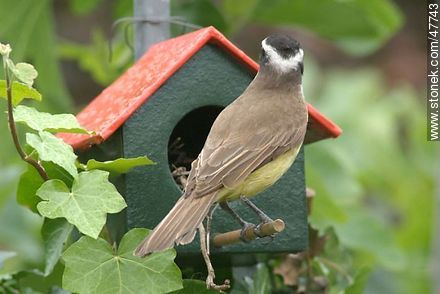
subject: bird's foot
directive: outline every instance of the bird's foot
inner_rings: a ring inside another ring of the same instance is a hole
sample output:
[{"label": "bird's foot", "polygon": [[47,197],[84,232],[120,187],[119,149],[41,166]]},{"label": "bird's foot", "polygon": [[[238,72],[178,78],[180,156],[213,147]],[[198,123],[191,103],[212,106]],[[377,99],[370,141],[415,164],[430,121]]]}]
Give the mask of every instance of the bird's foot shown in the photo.
[{"label": "bird's foot", "polygon": [[263,224],[268,223],[273,221],[273,220],[253,203],[245,196],[241,194],[240,198],[242,201],[244,203],[256,213],[260,219],[262,223]]},{"label": "bird's foot", "polygon": [[260,226],[264,224],[273,222],[274,220],[265,214],[264,214],[260,216],[261,222],[258,226]]},{"label": "bird's foot", "polygon": [[206,280],[207,289],[213,289],[221,291],[224,291],[230,288],[230,281],[227,279],[225,280],[223,284],[219,285],[215,284],[214,279],[215,276],[213,275],[208,275],[207,279]]},{"label": "bird's foot", "polygon": [[245,243],[248,243],[253,240],[253,239],[247,236],[248,229],[249,230],[254,230],[255,232],[256,226],[256,225],[252,223],[246,222],[244,221],[242,224],[242,228],[240,234],[240,240]]},{"label": "bird's foot", "polygon": [[262,227],[264,224],[273,222],[274,221],[270,218],[266,216],[266,218],[259,224],[254,228],[254,234],[259,238],[268,238],[269,240],[270,241],[266,243],[269,243],[273,241],[276,235],[276,233],[269,235],[265,235],[262,231]]}]

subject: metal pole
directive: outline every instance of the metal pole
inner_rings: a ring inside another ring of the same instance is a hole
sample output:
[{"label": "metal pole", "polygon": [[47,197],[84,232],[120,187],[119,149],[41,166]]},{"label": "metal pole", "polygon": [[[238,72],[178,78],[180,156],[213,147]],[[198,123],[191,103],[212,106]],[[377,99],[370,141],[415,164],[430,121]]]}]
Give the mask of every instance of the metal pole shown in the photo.
[{"label": "metal pole", "polygon": [[170,15],[170,0],[134,0],[134,18],[146,19],[150,19],[153,21],[134,21],[134,38],[135,58],[136,60],[140,58],[150,46],[158,42],[168,39],[170,36],[170,26],[169,22],[163,21],[154,22],[154,20],[160,20],[169,19]]}]

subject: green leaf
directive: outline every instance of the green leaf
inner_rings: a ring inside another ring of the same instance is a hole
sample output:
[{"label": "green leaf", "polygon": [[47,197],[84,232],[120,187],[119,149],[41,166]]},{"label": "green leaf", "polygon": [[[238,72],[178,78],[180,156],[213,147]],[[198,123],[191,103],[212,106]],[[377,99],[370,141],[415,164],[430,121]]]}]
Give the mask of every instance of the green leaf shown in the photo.
[{"label": "green leaf", "polygon": [[20,177],[17,189],[17,202],[22,205],[28,208],[37,214],[38,211],[36,205],[42,200],[36,196],[36,192],[41,186],[44,182],[34,167],[28,165],[27,169]]},{"label": "green leaf", "polygon": [[259,263],[257,266],[257,270],[254,275],[254,282],[252,294],[270,294],[272,289],[269,271],[267,266],[263,263]]},{"label": "green leaf", "polygon": [[[17,202],[21,205],[27,207],[34,212],[38,214],[37,205],[41,200],[36,194],[37,191],[41,186],[44,182],[40,175],[38,173],[33,166],[28,165],[27,169],[20,177],[17,189]],[[73,177],[62,168],[57,165],[50,162],[43,162],[43,165],[50,179],[59,179],[66,183],[70,187],[73,181]]]},{"label": "green leaf", "polygon": [[80,125],[77,120],[75,116],[71,114],[56,114],[54,115],[49,113],[37,111],[35,108],[22,105],[18,105],[14,110],[14,118],[16,122],[23,123],[29,127],[37,131],[59,132],[72,133],[77,133],[88,134],[89,132]]},{"label": "green leaf", "polygon": [[32,65],[27,63],[20,63],[14,64],[11,59],[7,59],[7,63],[8,67],[16,78],[22,82],[26,85],[30,87],[32,87],[33,84],[38,75],[38,73]]},{"label": "green leaf", "polygon": [[112,173],[121,174],[127,173],[131,169],[135,167],[154,164],[154,162],[144,155],[140,157],[132,158],[120,158],[112,161],[108,161],[102,162],[92,159],[87,162],[86,168],[89,170],[99,169],[108,171]]},{"label": "green leaf", "polygon": [[[33,88],[21,83],[14,81],[12,85],[12,104],[15,106],[19,104],[22,100],[27,98],[29,99],[33,99],[39,101],[43,100],[41,95],[38,91]],[[0,97],[3,98],[7,99],[6,82],[5,80],[0,80]]]},{"label": "green leaf", "polygon": [[219,293],[221,292],[211,289],[207,289],[206,287],[206,283],[202,281],[198,280],[192,280],[186,279],[184,280],[183,281],[183,289],[171,292],[171,294],[212,294]]},{"label": "green leaf", "polygon": [[0,290],[2,294],[5,293],[21,293],[19,290],[18,281],[15,275],[7,274],[4,274],[0,275]]},{"label": "green leaf", "polygon": [[246,293],[253,294],[267,294],[271,293],[272,288],[269,271],[267,265],[261,262],[256,265],[256,269],[251,278],[249,273],[242,277],[234,277],[234,284],[233,289],[230,293],[238,294],[242,294]]},{"label": "green leaf", "polygon": [[149,231],[145,229],[132,229],[123,237],[118,250],[114,250],[104,239],[95,239],[85,236],[68,248],[62,256],[65,263],[65,270],[63,278],[63,288],[72,292],[85,294],[90,293],[141,293],[150,293],[154,294],[167,293],[182,288],[181,272],[173,261],[177,253],[172,249],[154,253],[144,258],[134,256],[133,251]]},{"label": "green leaf", "polygon": [[[389,0],[372,0],[368,1],[362,0],[343,1],[337,0],[303,0],[289,1],[283,0],[261,1],[247,1],[238,7],[230,4],[237,1],[228,0],[223,3],[223,15],[240,15],[236,9],[241,9],[241,18],[246,18],[254,22],[281,26],[290,25],[305,28],[323,37],[333,40],[350,53],[357,54],[366,54],[376,49],[393,35],[401,27],[403,17],[398,8]],[[229,20],[235,22],[240,21],[236,18]]]},{"label": "green leaf", "polygon": [[113,184],[108,181],[109,172],[97,170],[87,172],[83,172],[79,174],[78,178],[74,180],[71,191],[65,183],[59,180],[50,180],[45,182],[37,192],[38,196],[44,200],[37,204],[38,211],[44,216],[50,218],[64,217],[80,231],[85,234],[96,239],[105,223],[107,213],[117,213],[126,207],[126,203]]},{"label": "green leaf", "polygon": [[2,268],[5,261],[10,258],[14,257],[16,254],[16,252],[10,251],[4,251],[0,250],[0,269]]},{"label": "green leaf", "polygon": [[345,290],[345,294],[362,294],[364,293],[364,289],[368,280],[371,270],[370,268],[366,267],[362,267],[357,273],[352,284],[347,288]]},{"label": "green leaf", "polygon": [[64,142],[62,139],[56,137],[52,134],[45,131],[40,131],[38,135],[30,133],[26,133],[26,142],[37,151],[40,159],[44,161],[49,161],[54,163],[62,167],[68,172],[69,172],[75,179],[78,175],[77,169],[75,163],[77,157],[73,151],[72,147]]},{"label": "green leaf", "polygon": [[62,218],[55,219],[51,219],[45,218],[42,229],[42,236],[44,241],[45,249],[45,261],[44,276],[51,274],[60,257],[65,243],[67,239],[72,231],[73,227],[66,219]]}]

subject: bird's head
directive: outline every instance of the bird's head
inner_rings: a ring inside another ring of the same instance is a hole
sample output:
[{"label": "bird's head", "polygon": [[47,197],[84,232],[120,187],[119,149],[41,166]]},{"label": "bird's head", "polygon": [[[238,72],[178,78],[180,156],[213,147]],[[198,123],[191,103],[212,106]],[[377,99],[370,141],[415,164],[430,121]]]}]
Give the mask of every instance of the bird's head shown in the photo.
[{"label": "bird's head", "polygon": [[260,66],[272,69],[272,70],[281,74],[285,74],[294,72],[298,72],[302,75],[304,70],[303,59],[304,53],[298,41],[284,34],[275,34],[265,38],[262,42],[262,49],[260,57]]}]

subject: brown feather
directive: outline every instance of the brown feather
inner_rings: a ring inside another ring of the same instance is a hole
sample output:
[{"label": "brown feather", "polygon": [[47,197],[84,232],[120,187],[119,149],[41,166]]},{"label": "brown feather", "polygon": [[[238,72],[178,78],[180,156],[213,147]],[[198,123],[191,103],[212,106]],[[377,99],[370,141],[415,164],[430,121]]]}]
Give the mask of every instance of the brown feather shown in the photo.
[{"label": "brown feather", "polygon": [[134,254],[138,256],[145,256],[153,252],[171,248],[176,244],[186,244],[192,241],[195,236],[197,228],[206,216],[209,210],[216,198],[216,192],[208,196],[200,198],[190,197],[181,197],[177,202],[173,208],[161,222],[156,227],[142,242],[136,249]]}]

